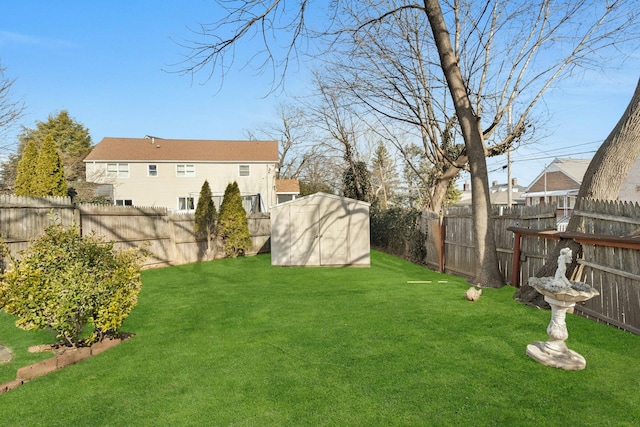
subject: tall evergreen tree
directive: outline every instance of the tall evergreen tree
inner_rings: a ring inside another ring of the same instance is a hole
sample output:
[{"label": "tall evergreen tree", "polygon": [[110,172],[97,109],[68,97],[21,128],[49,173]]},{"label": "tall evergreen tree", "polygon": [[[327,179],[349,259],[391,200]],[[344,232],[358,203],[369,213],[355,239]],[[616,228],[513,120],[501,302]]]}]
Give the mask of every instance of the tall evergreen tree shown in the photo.
[{"label": "tall evergreen tree", "polygon": [[345,170],[343,177],[343,196],[362,201],[371,202],[371,194],[370,173],[365,162],[358,161],[353,164],[353,168],[350,167]]},{"label": "tall evergreen tree", "polygon": [[28,142],[33,141],[39,150],[48,134],[52,136],[64,166],[67,181],[83,181],[85,177],[85,167],[83,160],[92,149],[92,140],[88,129],[71,117],[67,111],[63,110],[56,114],[50,114],[46,122],[36,121],[35,128],[22,127],[22,131],[18,136],[18,146],[16,153],[9,155],[9,159],[0,165],[0,187],[12,188],[17,175],[17,168],[18,162]]},{"label": "tall evergreen tree", "polygon": [[49,115],[47,122],[36,122],[37,129],[33,132],[43,140],[43,136],[51,135],[59,152],[64,166],[66,179],[70,181],[80,180],[84,180],[85,176],[85,166],[83,162],[84,157],[91,151],[92,142],[89,130],[80,123],[74,120],[66,110],[62,110],[56,115]]},{"label": "tall evergreen tree", "polygon": [[30,196],[34,195],[34,189],[36,177],[36,169],[38,158],[38,150],[34,141],[33,140],[29,140],[18,163],[16,180],[14,186],[14,194],[21,196]]},{"label": "tall evergreen tree", "polygon": [[194,230],[198,235],[207,237],[207,253],[211,256],[213,249],[213,240],[215,233],[216,218],[217,212],[212,197],[210,186],[207,180],[205,180],[201,188],[200,194],[195,213],[195,221]]},{"label": "tall evergreen tree", "polygon": [[222,237],[224,243],[225,253],[228,257],[232,257],[243,256],[251,246],[251,240],[249,232],[246,212],[244,209],[240,192],[237,183],[233,182],[227,186],[220,208],[218,227],[218,235]]},{"label": "tall evergreen tree", "polygon": [[45,139],[39,153],[36,168],[36,176],[33,188],[34,195],[41,196],[67,196],[67,186],[64,172],[64,168],[60,157],[58,154],[53,138],[50,134]]}]

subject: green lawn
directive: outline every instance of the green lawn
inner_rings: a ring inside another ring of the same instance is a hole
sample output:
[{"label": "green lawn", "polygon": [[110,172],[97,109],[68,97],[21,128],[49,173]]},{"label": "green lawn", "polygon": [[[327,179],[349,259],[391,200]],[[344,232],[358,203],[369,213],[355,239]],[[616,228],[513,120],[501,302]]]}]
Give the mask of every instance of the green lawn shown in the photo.
[{"label": "green lawn", "polygon": [[[254,426],[484,426],[538,426],[543,425],[640,426],[640,337],[573,315],[568,315],[569,347],[585,356],[588,367],[582,371],[564,371],[540,365],[525,355],[527,343],[545,339],[550,312],[526,307],[512,300],[514,288],[486,289],[480,300],[472,304],[463,298],[468,285],[463,279],[436,273],[379,252],[372,252],[372,268],[271,268],[269,255],[225,260],[145,271],[139,303],[122,328],[137,335],[105,353],[33,381],[0,396],[0,420],[7,426],[187,425]],[[16,361],[0,368],[0,382],[14,378],[16,369],[48,356],[27,354],[26,347],[50,338],[49,334],[18,331],[3,312],[0,318],[0,342],[16,351]]]}]

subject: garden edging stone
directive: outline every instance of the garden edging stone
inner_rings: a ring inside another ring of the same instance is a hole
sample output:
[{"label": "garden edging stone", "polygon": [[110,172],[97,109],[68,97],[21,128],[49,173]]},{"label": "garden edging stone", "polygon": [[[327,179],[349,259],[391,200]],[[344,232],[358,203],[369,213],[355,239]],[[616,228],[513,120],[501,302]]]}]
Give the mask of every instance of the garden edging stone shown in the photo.
[{"label": "garden edging stone", "polygon": [[45,375],[68,366],[87,359],[93,356],[101,353],[121,343],[123,339],[118,338],[114,339],[106,339],[89,347],[70,348],[60,352],[52,358],[18,369],[16,377],[17,379],[0,385],[0,394],[13,389],[31,380]]}]

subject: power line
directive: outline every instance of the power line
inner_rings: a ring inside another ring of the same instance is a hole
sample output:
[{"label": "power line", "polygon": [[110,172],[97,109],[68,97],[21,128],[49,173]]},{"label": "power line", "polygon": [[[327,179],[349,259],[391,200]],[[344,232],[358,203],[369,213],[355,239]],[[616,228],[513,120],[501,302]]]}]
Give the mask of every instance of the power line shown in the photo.
[{"label": "power line", "polygon": [[[516,160],[512,160],[512,164],[514,162],[520,162],[531,161],[547,159],[553,158],[557,158],[559,156],[557,155],[548,155],[546,156],[535,157],[529,158],[525,158]],[[570,155],[594,154],[597,150],[592,150],[590,151],[567,153]]]},{"label": "power line", "polygon": [[[595,141],[580,143],[548,150],[536,150],[540,153],[533,153],[522,155],[518,155],[517,152],[512,154],[511,159],[511,163],[520,163],[529,161],[546,160],[566,156],[571,156],[589,154],[593,154],[598,150],[596,149],[588,151],[574,152],[566,152],[566,150],[577,147],[583,147],[594,144],[598,144],[598,147],[604,140],[597,140]],[[501,163],[488,171],[491,172],[495,172],[503,170],[507,168],[507,165],[503,164],[504,160],[496,158],[495,163]]]}]

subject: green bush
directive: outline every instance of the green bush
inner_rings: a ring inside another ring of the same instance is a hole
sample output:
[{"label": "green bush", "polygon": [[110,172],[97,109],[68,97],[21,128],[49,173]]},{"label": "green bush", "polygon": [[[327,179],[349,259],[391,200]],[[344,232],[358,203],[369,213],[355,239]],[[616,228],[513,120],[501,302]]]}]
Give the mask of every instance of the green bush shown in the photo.
[{"label": "green bush", "polygon": [[79,343],[81,334],[89,322],[93,322],[93,332],[87,341],[92,342],[101,340],[107,336],[115,336],[124,320],[134,307],[141,287],[140,266],[146,254],[141,249],[116,250],[112,243],[94,235],[81,236],[77,226],[64,227],[57,223],[46,228],[44,235],[32,243],[29,248],[19,253],[17,259],[12,259],[12,265],[0,278],[0,305],[5,311],[18,317],[15,325],[26,330],[52,328],[60,341],[75,346]]},{"label": "green bush", "polygon": [[243,206],[238,184],[234,182],[227,185],[221,205],[218,220],[218,235],[222,237],[226,256],[231,257],[244,256],[251,246],[251,239],[248,227],[248,222],[246,212]]},{"label": "green bush", "polygon": [[215,236],[217,214],[215,205],[213,201],[210,186],[207,180],[205,180],[201,188],[201,189],[195,213],[194,230],[199,237],[205,236],[207,240],[207,254],[212,256],[214,245],[214,241],[213,240]]},{"label": "green bush", "polygon": [[371,243],[373,247],[385,252],[408,260],[418,264],[423,264],[426,256],[426,251],[424,243],[426,239],[425,233],[421,233],[417,224],[421,214],[420,210],[401,208],[390,208],[386,209],[372,208],[370,220]]}]

